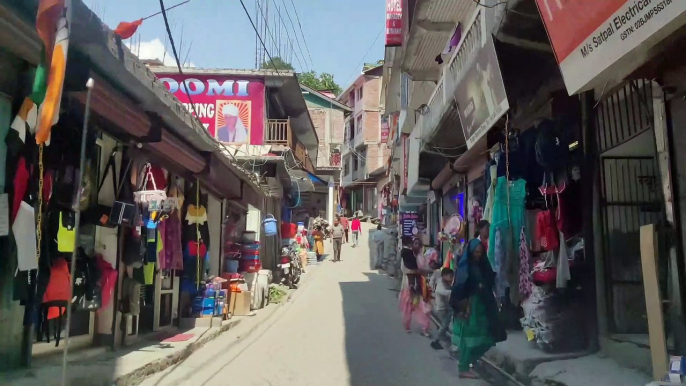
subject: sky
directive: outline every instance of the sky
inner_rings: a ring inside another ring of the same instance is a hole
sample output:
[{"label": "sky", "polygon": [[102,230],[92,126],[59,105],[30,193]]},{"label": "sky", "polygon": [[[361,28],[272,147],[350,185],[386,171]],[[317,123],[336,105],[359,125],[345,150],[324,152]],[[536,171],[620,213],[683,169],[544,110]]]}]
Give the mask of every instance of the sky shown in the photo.
[{"label": "sky", "polygon": [[[385,0],[261,0],[269,3],[270,29],[276,40],[276,23],[282,24],[275,10],[278,6],[293,43],[295,53],[292,62],[298,72],[313,70],[319,73],[331,73],[338,84],[345,89],[361,72],[362,62],[367,63],[383,59],[384,45]],[[176,46],[181,58],[189,65],[204,68],[227,68],[242,69],[255,68],[255,33],[239,0],[191,0],[190,2],[168,12],[170,23]],[[170,45],[167,41],[165,58],[166,31],[162,14],[144,21],[137,34],[129,40],[132,50],[144,59],[159,59],[170,65],[175,65]],[[160,11],[159,0],[83,0],[113,30],[120,21],[133,21]],[[291,2],[296,6],[310,55],[301,39],[302,57],[299,62],[300,53],[290,21],[283,8],[285,3],[290,13],[296,33],[301,34]],[[256,0],[243,0],[253,20],[257,23],[255,9]],[[262,36],[272,56],[276,56],[271,37]],[[183,0],[164,0],[167,8]],[[287,41],[286,33],[282,32],[282,41]],[[179,50],[183,39],[183,51]]]}]

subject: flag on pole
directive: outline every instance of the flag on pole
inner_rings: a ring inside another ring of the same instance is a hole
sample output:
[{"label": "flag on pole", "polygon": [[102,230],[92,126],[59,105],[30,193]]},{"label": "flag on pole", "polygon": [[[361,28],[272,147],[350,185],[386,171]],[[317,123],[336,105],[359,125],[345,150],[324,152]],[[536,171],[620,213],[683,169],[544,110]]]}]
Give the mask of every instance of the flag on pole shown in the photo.
[{"label": "flag on pole", "polygon": [[[36,27],[44,46],[44,52],[43,63],[47,69],[47,75],[44,82],[45,97],[40,105],[36,130],[36,143],[41,144],[49,143],[51,129],[58,122],[65,75],[69,41],[69,34],[71,14],[71,0],[40,0],[38,8]],[[39,88],[41,85],[33,85]]]},{"label": "flag on pole", "polygon": [[134,35],[137,30],[141,25],[144,19],[140,19],[132,22],[120,22],[114,32],[122,38],[120,39],[128,39]]}]

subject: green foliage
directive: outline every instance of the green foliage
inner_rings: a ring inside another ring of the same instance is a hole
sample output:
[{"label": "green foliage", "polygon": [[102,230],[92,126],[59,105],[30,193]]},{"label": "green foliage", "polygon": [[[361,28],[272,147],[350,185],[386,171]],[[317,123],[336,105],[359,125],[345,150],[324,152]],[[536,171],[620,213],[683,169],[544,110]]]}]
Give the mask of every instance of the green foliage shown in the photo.
[{"label": "green foliage", "polygon": [[261,64],[260,69],[272,70],[277,69],[275,70],[293,71],[294,67],[289,63],[285,61],[280,57],[277,56],[272,58],[273,60],[268,59],[263,63]]},{"label": "green foliage", "polygon": [[313,71],[309,71],[298,75],[300,83],[306,86],[318,91],[325,90],[331,90],[335,95],[339,95],[342,91],[341,87],[336,83],[332,74],[327,73],[323,73],[319,74]]}]

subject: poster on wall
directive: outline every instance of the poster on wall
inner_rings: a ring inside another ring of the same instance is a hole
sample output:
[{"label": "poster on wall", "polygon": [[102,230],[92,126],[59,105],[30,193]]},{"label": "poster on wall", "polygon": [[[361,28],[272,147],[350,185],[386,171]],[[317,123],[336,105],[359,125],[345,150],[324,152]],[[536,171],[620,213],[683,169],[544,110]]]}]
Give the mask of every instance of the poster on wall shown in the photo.
[{"label": "poster on wall", "polygon": [[402,45],[402,0],[387,0],[386,19],[386,47],[396,47]]},{"label": "poster on wall", "polygon": [[494,43],[490,34],[485,40],[484,45],[468,53],[474,56],[471,65],[467,69],[463,78],[455,89],[455,98],[467,145],[469,149],[487,133],[490,128],[508,111],[509,105],[502,76],[499,65]]},{"label": "poster on wall", "polygon": [[[210,134],[219,141],[228,144],[246,144],[259,145],[263,143],[265,86],[263,80],[258,78],[239,78],[216,75],[185,75],[171,74],[169,75],[160,75],[160,79],[166,86],[193,115],[197,112],[198,117]],[[191,101],[194,105],[195,112],[190,105]]]},{"label": "poster on wall", "polygon": [[570,95],[601,85],[604,80],[603,72],[619,80],[640,66],[647,58],[643,55],[634,55],[653,46],[678,28],[686,23],[686,0],[577,0],[571,1],[549,0],[536,0],[537,5],[550,39],[568,91]]},{"label": "poster on wall", "polygon": [[419,234],[419,214],[416,212],[400,212],[399,214],[402,233],[402,236],[415,237]]}]

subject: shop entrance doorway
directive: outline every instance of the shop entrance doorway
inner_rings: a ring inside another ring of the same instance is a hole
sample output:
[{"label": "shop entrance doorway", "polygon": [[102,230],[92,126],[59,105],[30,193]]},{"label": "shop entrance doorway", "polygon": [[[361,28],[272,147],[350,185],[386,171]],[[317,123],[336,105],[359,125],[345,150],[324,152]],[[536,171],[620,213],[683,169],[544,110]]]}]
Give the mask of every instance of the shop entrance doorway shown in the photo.
[{"label": "shop entrance doorway", "polygon": [[[649,224],[663,225],[665,208],[660,182],[660,173],[657,161],[653,116],[652,85],[649,80],[630,81],[601,102],[597,109],[597,138],[600,154],[600,195],[602,242],[604,259],[609,329],[612,334],[648,334],[648,329],[640,250],[640,227]],[[667,259],[663,259],[664,265],[661,269],[660,285],[666,285]]]}]

